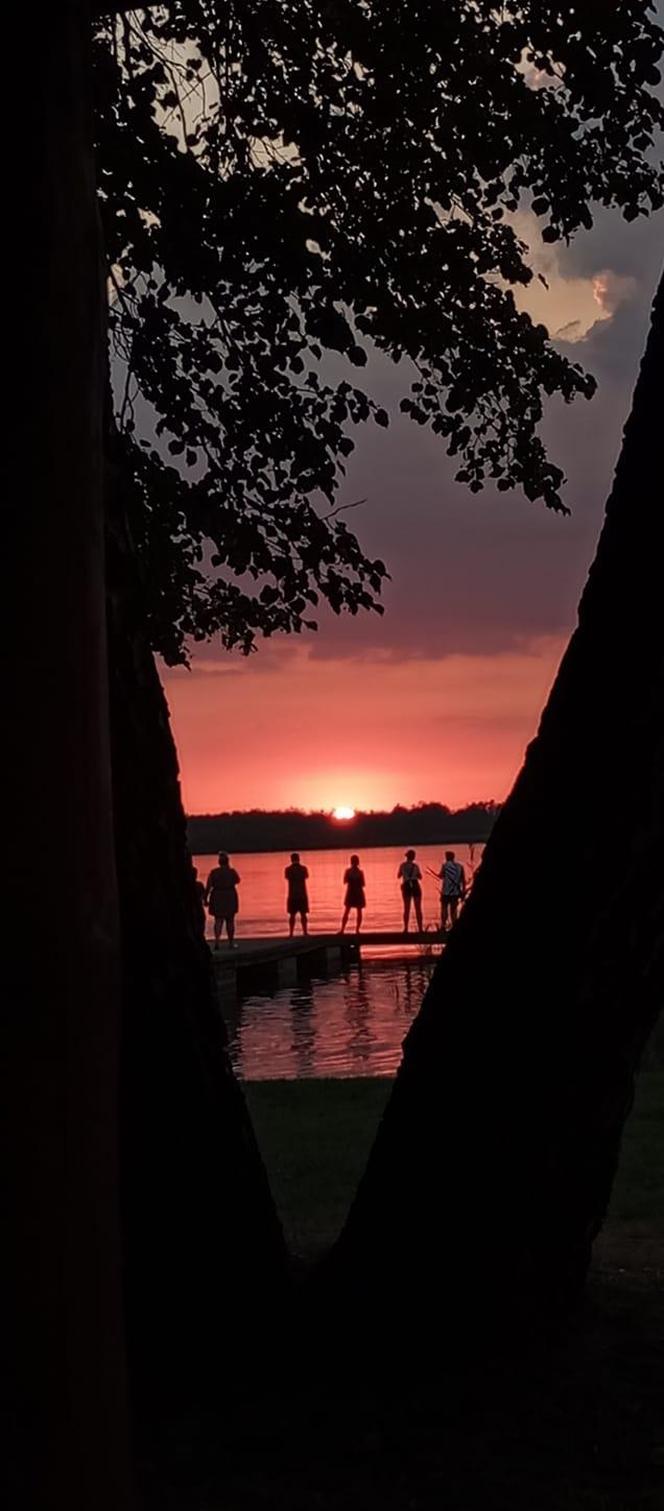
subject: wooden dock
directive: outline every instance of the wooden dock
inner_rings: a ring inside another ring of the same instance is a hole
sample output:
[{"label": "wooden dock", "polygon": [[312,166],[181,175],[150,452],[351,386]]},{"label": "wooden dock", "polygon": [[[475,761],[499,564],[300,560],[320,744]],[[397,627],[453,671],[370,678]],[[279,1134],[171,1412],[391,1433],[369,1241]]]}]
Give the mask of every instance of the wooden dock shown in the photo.
[{"label": "wooden dock", "polygon": [[362,947],[402,948],[406,954],[414,947],[438,950],[445,944],[445,936],[439,932],[363,931],[358,935],[353,932],[343,934],[316,934],[288,936],[237,937],[234,949],[223,938],[217,950],[209,940],[213,965],[220,989],[227,990],[241,983],[246,989],[255,981],[258,987],[261,979],[273,987],[293,984],[302,976],[313,973],[326,974],[360,959]]}]

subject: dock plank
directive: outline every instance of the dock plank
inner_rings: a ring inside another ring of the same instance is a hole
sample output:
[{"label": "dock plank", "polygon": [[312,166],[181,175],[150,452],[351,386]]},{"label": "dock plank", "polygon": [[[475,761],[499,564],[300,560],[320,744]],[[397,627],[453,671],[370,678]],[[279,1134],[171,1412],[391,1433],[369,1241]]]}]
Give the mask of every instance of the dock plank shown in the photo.
[{"label": "dock plank", "polygon": [[405,933],[401,931],[362,931],[359,935],[354,932],[330,934],[315,934],[290,936],[276,936],[236,937],[234,948],[224,938],[216,950],[212,941],[208,941],[215,964],[223,963],[235,968],[294,959],[324,951],[356,954],[362,946],[379,947],[404,947],[441,946],[445,941],[445,936],[433,931]]}]

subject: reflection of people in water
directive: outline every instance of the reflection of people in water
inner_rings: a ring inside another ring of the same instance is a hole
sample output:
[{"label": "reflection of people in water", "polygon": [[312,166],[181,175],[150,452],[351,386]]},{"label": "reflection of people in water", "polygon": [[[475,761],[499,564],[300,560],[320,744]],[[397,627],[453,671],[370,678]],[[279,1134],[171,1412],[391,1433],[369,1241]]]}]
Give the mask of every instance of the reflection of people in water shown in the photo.
[{"label": "reflection of people in water", "polygon": [[455,852],[448,850],[445,854],[445,858],[440,870],[439,876],[442,883],[441,896],[441,922],[442,932],[446,931],[448,923],[448,916],[452,926],[456,923],[458,914],[459,904],[466,896],[466,879],[463,865],[456,860]]},{"label": "reflection of people in water", "polygon": [[411,1018],[418,1012],[431,978],[432,959],[425,965],[421,962],[404,959],[399,961],[394,985],[395,1013]]},{"label": "reflection of people in water", "polygon": [[294,933],[296,917],[300,916],[303,935],[308,933],[307,920],[309,905],[307,887],[306,883],[309,875],[308,868],[301,863],[299,852],[292,852],[289,864],[285,869],[285,877],[288,883],[287,908],[289,919],[289,933],[291,937]]},{"label": "reflection of people in water", "polygon": [[344,909],[340,933],[344,933],[352,910],[356,910],[356,932],[359,933],[361,929],[363,911],[366,905],[365,884],[365,878],[357,855],[351,855],[350,864],[344,874],[344,881],[346,888],[344,903]]},{"label": "reflection of people in water", "polygon": [[399,867],[397,875],[400,881],[403,900],[403,911],[404,933],[408,932],[411,904],[414,906],[418,931],[423,933],[422,900],[422,874],[419,866],[416,862],[416,851],[410,848],[406,853],[404,860]]},{"label": "reflection of people in water", "polygon": [[209,874],[205,890],[205,895],[209,913],[214,919],[214,929],[215,949],[219,949],[219,942],[225,922],[230,947],[234,949],[235,921],[239,906],[237,888],[240,878],[238,872],[231,866],[228,854],[222,851],[218,856],[219,864]]},{"label": "reflection of people in water", "polygon": [[366,1065],[370,1061],[374,1044],[374,1036],[371,1026],[371,1000],[368,981],[365,976],[360,962],[346,978],[346,1022],[349,1029],[346,1048],[349,1062],[363,1061]]},{"label": "reflection of people in water", "polygon": [[293,992],[290,1001],[290,1009],[292,1036],[290,1047],[294,1057],[296,1074],[301,1078],[316,1074],[315,1063],[317,1034],[315,1001],[313,988],[310,983],[300,983]]}]

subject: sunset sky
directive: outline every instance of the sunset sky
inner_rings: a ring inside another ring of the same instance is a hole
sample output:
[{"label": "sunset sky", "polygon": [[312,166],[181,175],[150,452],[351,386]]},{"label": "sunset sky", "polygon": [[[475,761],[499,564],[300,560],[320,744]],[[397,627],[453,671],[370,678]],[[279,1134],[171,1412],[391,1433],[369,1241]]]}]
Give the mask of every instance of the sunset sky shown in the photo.
[{"label": "sunset sky", "polygon": [[196,655],[191,670],[163,671],[180,757],[185,805],[189,813],[248,807],[384,807],[433,799],[456,806],[475,799],[504,798],[514,778],[573,623],[575,607],[594,549],[647,326],[650,303],[659,276],[664,235],[663,217],[630,226],[602,211],[594,228],[567,249],[535,247],[536,266],[547,274],[550,292],[538,285],[533,312],[599,380],[599,392],[591,403],[551,404],[544,432],[552,453],[569,478],[566,497],[574,516],[566,520],[516,495],[471,494],[451,480],[454,469],[438,439],[398,414],[399,397],[408,390],[409,376],[377,357],[363,373],[364,383],[391,413],[390,430],[360,427],[339,502],[368,501],[350,517],[365,549],[384,558],[393,577],[385,592],[385,615],[341,620],[323,614],[318,636],[266,641],[249,661],[210,644]]}]

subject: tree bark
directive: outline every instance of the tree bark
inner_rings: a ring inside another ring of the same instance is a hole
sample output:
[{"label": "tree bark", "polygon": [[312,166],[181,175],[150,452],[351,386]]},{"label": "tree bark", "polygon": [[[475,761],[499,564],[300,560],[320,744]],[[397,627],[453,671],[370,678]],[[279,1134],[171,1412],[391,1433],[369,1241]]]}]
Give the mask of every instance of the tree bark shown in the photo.
[{"label": "tree bark", "polygon": [[130,1503],[118,1206],[117,1073],[120,988],[119,934],[112,822],[105,626],[102,478],[105,301],[97,219],[89,85],[88,6],[71,0],[41,15],[25,52],[25,20],[8,15],[4,38],[9,56],[27,61],[29,106],[5,133],[21,166],[5,242],[8,328],[17,313],[21,331],[6,364],[14,407],[4,455],[16,468],[3,490],[2,603],[6,619],[3,637],[4,873],[8,882],[3,909],[3,1116],[10,1160],[3,1219],[4,1302],[3,1363],[8,1363],[10,1429],[1,1466],[10,1476],[7,1505],[125,1511]]},{"label": "tree bark", "polygon": [[414,1312],[448,1327],[542,1319],[567,1308],[583,1287],[593,1240],[605,1216],[640,1057],[660,1007],[664,983],[664,643],[661,619],[661,575],[664,556],[664,286],[660,288],[599,546],[580,605],[579,620],[519,778],[489,841],[473,890],[406,1041],[403,1061],[366,1172],[330,1268],[337,1282],[381,1316],[381,1297],[405,1296],[400,1327],[411,1328]]},{"label": "tree bark", "polygon": [[142,1407],[168,1396],[170,1402],[234,1388],[242,1358],[252,1358],[252,1341],[260,1338],[269,1357],[268,1340],[285,1316],[286,1258],[282,1236],[244,1101],[231,1069],[186,834],[176,754],[165,699],[144,628],[140,575],[126,522],[126,477],[121,460],[119,438],[111,435],[108,537],[109,650],[116,847],[121,910],[124,988],[122,1071],[122,1178],[130,1363]]}]

